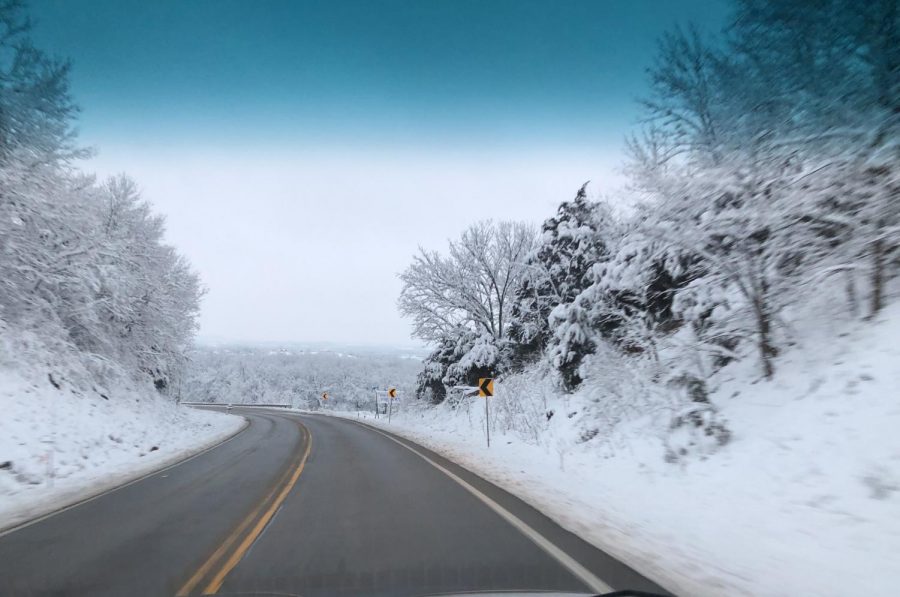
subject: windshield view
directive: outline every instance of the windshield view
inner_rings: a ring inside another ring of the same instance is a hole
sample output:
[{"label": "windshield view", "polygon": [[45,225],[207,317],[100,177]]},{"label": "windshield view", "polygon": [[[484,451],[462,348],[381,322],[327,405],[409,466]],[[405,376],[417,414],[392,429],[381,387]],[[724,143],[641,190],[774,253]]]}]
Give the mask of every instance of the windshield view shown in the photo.
[{"label": "windshield view", "polygon": [[0,0],[0,597],[161,596],[423,597],[437,595],[696,597],[893,597],[900,594],[900,17],[897,0]]}]

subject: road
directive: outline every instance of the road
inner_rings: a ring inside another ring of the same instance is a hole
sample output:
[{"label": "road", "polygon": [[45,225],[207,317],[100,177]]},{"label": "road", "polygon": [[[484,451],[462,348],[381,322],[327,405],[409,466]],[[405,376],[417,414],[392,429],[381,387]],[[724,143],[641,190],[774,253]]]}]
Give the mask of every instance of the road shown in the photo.
[{"label": "road", "polygon": [[308,597],[339,595],[414,595],[493,589],[520,589],[582,592],[628,588],[665,593],[659,587],[562,528],[511,495],[424,448],[347,420],[249,408],[242,412],[250,421],[246,429],[220,446],[176,466],[35,523],[0,535],[0,595],[98,595],[290,594]]}]

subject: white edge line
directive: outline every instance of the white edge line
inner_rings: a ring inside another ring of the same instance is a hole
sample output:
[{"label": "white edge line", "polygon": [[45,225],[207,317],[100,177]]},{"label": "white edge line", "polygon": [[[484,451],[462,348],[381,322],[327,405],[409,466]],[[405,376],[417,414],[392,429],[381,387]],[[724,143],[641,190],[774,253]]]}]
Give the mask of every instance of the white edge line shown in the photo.
[{"label": "white edge line", "polygon": [[245,424],[233,434],[223,440],[205,448],[189,457],[156,470],[147,473],[139,477],[68,505],[19,524],[4,530],[0,530],[0,538],[13,533],[95,500],[147,479],[153,476],[182,465],[204,454],[229,442],[234,439],[248,428],[250,423],[248,419],[244,418]]},{"label": "white edge line", "polygon": [[454,473],[436,462],[424,454],[379,429],[349,419],[354,423],[380,434],[417,455],[453,480],[482,502],[519,531],[574,575],[592,591],[596,593],[602,593],[613,592],[613,588],[607,584],[537,531],[488,496]]}]

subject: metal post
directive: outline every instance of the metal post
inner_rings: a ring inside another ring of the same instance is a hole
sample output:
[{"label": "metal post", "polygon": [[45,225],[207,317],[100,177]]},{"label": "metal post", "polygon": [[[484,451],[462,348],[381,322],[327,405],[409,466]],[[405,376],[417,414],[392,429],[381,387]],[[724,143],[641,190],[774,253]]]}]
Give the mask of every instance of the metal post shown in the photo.
[{"label": "metal post", "polygon": [[487,447],[490,448],[490,440],[489,419],[489,409],[488,405],[489,397],[485,396],[485,419],[486,431]]},{"label": "metal post", "polygon": [[379,416],[379,407],[378,403],[377,394],[378,394],[377,389],[374,390],[375,404],[375,418],[377,419]]},{"label": "metal post", "polygon": [[392,409],[393,399],[389,397],[389,425],[391,421],[392,412]]}]

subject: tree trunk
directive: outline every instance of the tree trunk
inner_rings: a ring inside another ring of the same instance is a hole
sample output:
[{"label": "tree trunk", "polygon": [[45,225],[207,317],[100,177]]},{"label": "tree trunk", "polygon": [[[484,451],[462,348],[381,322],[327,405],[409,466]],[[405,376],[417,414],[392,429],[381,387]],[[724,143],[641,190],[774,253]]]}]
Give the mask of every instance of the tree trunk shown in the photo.
[{"label": "tree trunk", "polygon": [[771,379],[774,374],[774,367],[772,363],[772,359],[777,353],[771,343],[771,317],[768,312],[764,297],[760,296],[755,298],[753,302],[755,314],[757,322],[758,344],[758,348],[764,375],[766,379]]},{"label": "tree trunk", "polygon": [[854,269],[848,269],[846,273],[845,286],[847,297],[849,310],[852,316],[855,318],[859,316],[859,305],[856,288],[855,273]]},{"label": "tree trunk", "polygon": [[[866,319],[872,319],[879,313],[883,306],[884,280],[884,244],[882,239],[879,238],[873,242],[871,251],[872,263],[872,268],[870,274],[871,282],[870,311]],[[881,227],[880,225],[878,231],[880,233]]]}]

